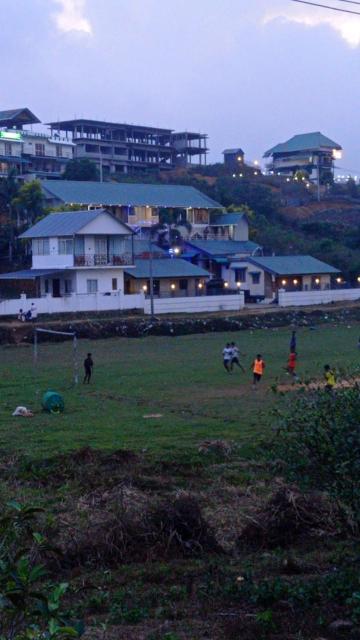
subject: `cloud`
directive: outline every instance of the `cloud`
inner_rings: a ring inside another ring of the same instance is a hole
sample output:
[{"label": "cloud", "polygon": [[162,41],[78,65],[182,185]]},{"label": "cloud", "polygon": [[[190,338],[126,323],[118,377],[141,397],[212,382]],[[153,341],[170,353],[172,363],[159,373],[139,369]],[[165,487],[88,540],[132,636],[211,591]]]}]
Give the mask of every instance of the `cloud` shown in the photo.
[{"label": "cloud", "polygon": [[66,33],[75,31],[91,35],[92,33],[92,27],[90,22],[85,15],[86,4],[86,0],[53,0],[58,5],[60,5],[58,11],[54,16],[57,27],[59,30]]},{"label": "cloud", "polygon": [[274,10],[265,14],[263,21],[265,25],[277,19],[281,19],[285,22],[291,22],[303,25],[307,27],[315,27],[323,25],[327,25],[338,33],[351,47],[355,48],[360,46],[360,19],[355,16],[326,11],[322,9],[305,9],[298,7],[294,7],[294,9],[280,10]]}]

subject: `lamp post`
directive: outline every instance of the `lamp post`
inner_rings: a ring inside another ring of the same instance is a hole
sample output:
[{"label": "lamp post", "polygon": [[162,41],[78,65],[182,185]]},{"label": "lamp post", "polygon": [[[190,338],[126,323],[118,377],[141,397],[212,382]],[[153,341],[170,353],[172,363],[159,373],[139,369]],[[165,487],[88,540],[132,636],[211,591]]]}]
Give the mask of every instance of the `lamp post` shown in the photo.
[{"label": "lamp post", "polygon": [[150,311],[151,319],[155,318],[154,317],[154,305],[153,282],[153,262],[152,239],[152,232],[150,227],[149,240],[149,274],[150,296]]}]

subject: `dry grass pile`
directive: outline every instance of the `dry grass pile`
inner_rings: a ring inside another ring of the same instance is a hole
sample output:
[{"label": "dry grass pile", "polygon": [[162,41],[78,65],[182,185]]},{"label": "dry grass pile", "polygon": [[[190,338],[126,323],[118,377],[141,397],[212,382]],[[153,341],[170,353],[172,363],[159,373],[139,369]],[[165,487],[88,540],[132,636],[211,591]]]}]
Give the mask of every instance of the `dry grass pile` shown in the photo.
[{"label": "dry grass pile", "polygon": [[259,510],[244,528],[238,540],[238,547],[249,546],[255,548],[265,548],[270,549],[278,547],[286,547],[310,536],[317,537],[335,535],[340,531],[338,526],[340,515],[337,509],[324,495],[314,492],[307,494],[301,493],[296,487],[284,485],[274,494],[263,508]]},{"label": "dry grass pile", "polygon": [[198,555],[204,552],[220,552],[221,550],[209,526],[205,520],[197,500],[187,493],[173,494],[161,499],[132,487],[121,486],[105,492],[98,490],[80,498],[74,511],[62,515],[58,524],[59,546],[62,552],[62,564],[67,567],[83,565],[89,562],[99,566],[149,560],[166,556]]}]

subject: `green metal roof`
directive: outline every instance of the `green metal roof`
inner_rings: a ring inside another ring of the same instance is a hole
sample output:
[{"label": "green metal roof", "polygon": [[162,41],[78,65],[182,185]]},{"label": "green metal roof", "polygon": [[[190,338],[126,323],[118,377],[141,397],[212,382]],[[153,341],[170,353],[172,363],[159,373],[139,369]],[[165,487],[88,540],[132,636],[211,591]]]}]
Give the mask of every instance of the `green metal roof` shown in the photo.
[{"label": "green metal roof", "polygon": [[219,225],[220,226],[225,226],[237,224],[242,219],[246,218],[246,216],[242,211],[237,212],[231,212],[214,216],[210,224],[213,226]]},{"label": "green metal roof", "polygon": [[289,256],[253,257],[249,259],[249,262],[267,271],[276,275],[313,275],[339,273],[340,271],[334,267],[315,258],[309,255],[293,255]]},{"label": "green metal roof", "polygon": [[199,252],[205,253],[211,256],[227,256],[239,254],[252,254],[257,250],[261,248],[259,245],[251,241],[241,241],[225,240],[221,241],[217,240],[193,240],[186,243],[186,245],[199,250]]},{"label": "green metal roof", "polygon": [[309,133],[301,134],[294,136],[285,142],[277,145],[265,152],[264,157],[268,157],[278,153],[288,153],[302,151],[314,151],[321,148],[341,150],[342,148],[340,145],[324,135],[320,132],[313,132]]},{"label": "green metal roof", "polygon": [[[174,258],[162,258],[158,259],[153,259],[153,278],[172,278],[177,277],[181,278],[192,277],[210,277],[209,272],[182,259]],[[135,269],[124,270],[126,274],[137,279],[148,279],[150,276],[150,260],[146,259],[135,259]]]},{"label": "green metal roof", "polygon": [[[45,237],[72,236],[80,231],[84,227],[100,215],[105,214],[115,219],[109,212],[100,209],[89,211],[78,211],[51,213],[37,223],[19,236],[22,239],[40,238]],[[133,231],[125,224],[117,220],[119,227],[126,227],[130,235]]]},{"label": "green metal roof", "polygon": [[163,185],[132,183],[118,183],[75,181],[60,180],[56,181],[43,180],[42,185],[45,193],[65,203],[92,204],[107,206],[147,206],[177,208],[202,208],[209,209],[224,207],[193,187],[178,185]]}]

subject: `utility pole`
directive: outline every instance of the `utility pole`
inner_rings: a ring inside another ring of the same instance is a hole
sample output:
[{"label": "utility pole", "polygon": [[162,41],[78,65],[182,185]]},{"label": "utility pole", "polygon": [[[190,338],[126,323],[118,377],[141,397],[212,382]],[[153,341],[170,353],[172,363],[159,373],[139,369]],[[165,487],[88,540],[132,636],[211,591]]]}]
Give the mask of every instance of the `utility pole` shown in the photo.
[{"label": "utility pole", "polygon": [[149,240],[149,274],[150,296],[150,305],[151,319],[155,318],[154,317],[154,303],[153,280],[153,261],[152,238],[152,231],[150,227]]},{"label": "utility pole", "polygon": [[320,154],[318,154],[317,161],[317,199],[319,203],[320,201]]}]

